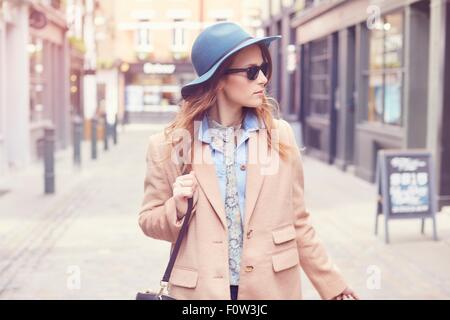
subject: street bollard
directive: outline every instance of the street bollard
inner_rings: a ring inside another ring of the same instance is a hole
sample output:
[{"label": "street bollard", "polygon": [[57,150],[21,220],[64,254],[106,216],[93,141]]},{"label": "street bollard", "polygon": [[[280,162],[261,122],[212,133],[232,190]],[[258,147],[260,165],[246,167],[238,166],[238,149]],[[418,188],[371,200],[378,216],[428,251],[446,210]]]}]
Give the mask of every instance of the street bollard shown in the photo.
[{"label": "street bollard", "polygon": [[112,130],[113,140],[114,145],[117,145],[117,131],[118,117],[116,113],[115,119]]},{"label": "street bollard", "polygon": [[55,142],[54,133],[54,129],[51,125],[44,127],[44,186],[45,194],[53,194],[55,191],[55,182],[54,161],[54,148]]},{"label": "street bollard", "polygon": [[77,167],[81,165],[81,151],[82,131],[82,120],[80,116],[76,115],[73,120],[73,141],[74,145],[73,152],[73,157],[74,163]]},{"label": "street bollard", "polygon": [[108,143],[109,127],[109,123],[108,125],[106,114],[103,115],[104,131],[104,150],[107,151],[108,149]]},{"label": "street bollard", "polygon": [[94,116],[91,121],[91,158],[93,159],[97,159],[97,120],[95,116]]}]

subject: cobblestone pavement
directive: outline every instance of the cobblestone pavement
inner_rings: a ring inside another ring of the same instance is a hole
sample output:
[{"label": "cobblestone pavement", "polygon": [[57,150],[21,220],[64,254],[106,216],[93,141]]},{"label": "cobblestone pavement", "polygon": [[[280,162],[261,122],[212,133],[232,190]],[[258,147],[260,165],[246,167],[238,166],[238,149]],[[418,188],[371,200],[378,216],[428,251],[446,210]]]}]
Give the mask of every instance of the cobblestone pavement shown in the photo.
[{"label": "cobblestone pavement", "polygon": [[[8,193],[0,197],[0,299],[133,299],[138,289],[157,288],[168,258],[170,244],[145,237],[138,226],[137,217],[143,193],[143,179],[145,171],[145,153],[149,134],[162,129],[162,125],[135,124],[120,132],[118,146],[110,145],[110,150],[104,151],[100,142],[98,160],[89,160],[89,143],[83,144],[83,166],[78,169],[72,165],[70,150],[58,153],[56,164],[56,195],[42,196],[42,167],[35,164],[23,172],[7,176]],[[438,242],[432,241],[431,222],[427,222],[426,235],[420,235],[420,220],[390,222],[391,244],[384,244],[383,232],[374,237],[375,207],[375,187],[347,173],[305,156],[304,160],[306,205],[311,213],[313,224],[328,250],[350,284],[363,299],[450,299],[450,211],[438,213]],[[302,273],[304,299],[319,299],[318,294]]]}]

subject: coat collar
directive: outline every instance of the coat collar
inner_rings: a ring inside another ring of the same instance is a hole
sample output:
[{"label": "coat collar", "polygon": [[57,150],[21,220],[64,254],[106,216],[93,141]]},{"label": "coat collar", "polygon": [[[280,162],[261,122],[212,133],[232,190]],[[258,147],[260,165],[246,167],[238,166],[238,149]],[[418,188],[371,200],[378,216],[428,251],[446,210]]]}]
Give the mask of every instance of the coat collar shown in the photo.
[{"label": "coat collar", "polygon": [[[245,132],[246,135],[251,132],[265,127],[264,123],[260,122],[255,112],[251,109],[247,109],[242,123],[242,128]],[[202,119],[201,124],[198,131],[197,140],[207,143],[211,143],[211,137],[208,130],[209,128],[208,119],[205,111]]]}]

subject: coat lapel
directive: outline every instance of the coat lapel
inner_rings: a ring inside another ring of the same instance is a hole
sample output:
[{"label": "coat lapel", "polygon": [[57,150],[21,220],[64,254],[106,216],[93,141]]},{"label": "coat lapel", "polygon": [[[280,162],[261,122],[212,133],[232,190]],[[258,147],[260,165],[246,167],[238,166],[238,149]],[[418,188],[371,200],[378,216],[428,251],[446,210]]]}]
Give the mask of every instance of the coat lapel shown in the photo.
[{"label": "coat lapel", "polygon": [[200,187],[202,188],[206,196],[214,209],[215,213],[217,214],[225,229],[227,228],[225,210],[223,200],[221,194],[216,172],[214,161],[213,161],[210,148],[208,144],[196,139],[194,146],[194,159],[192,167]]},{"label": "coat lapel", "polygon": [[263,140],[264,136],[261,130],[257,131],[250,132],[250,135],[248,143],[247,175],[246,180],[245,220],[244,225],[244,230],[246,230],[255,207],[264,179],[264,175],[262,175],[261,166],[260,162],[258,158],[259,148],[265,145]]}]

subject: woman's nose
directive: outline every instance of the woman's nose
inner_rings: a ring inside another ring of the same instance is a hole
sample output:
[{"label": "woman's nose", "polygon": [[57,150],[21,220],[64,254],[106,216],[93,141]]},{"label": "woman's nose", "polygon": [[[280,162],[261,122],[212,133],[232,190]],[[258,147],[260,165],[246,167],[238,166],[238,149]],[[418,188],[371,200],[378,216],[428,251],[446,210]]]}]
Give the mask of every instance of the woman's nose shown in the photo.
[{"label": "woman's nose", "polygon": [[262,71],[260,69],[258,75],[257,79],[258,83],[259,84],[263,84],[264,86],[267,82],[268,81],[266,77]]}]

